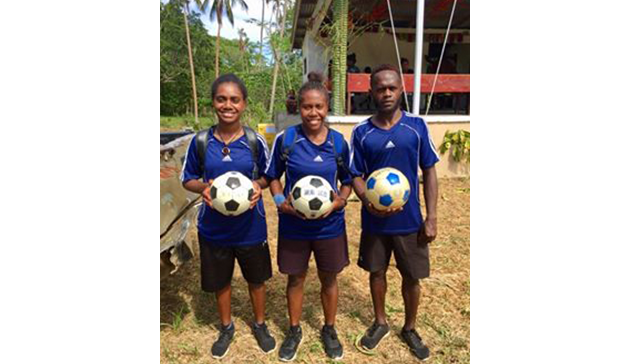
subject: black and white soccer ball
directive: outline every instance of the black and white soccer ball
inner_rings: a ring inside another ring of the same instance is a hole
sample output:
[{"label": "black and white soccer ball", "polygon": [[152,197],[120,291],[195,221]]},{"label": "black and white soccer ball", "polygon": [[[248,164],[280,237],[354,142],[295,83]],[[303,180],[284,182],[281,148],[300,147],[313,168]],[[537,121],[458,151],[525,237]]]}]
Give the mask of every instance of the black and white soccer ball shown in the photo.
[{"label": "black and white soccer ball", "polygon": [[301,213],[308,219],[316,219],[320,217],[331,209],[334,196],[332,186],[323,178],[318,176],[310,175],[300,179],[294,186],[291,191],[292,201],[292,205],[294,209]]},{"label": "black and white soccer ball", "polygon": [[251,199],[254,193],[253,184],[251,180],[239,172],[231,171],[221,175],[214,180],[210,189],[210,194],[213,208],[222,214],[228,216],[237,216],[245,212],[249,209]]},{"label": "black and white soccer ball", "polygon": [[373,205],[378,210],[384,210],[402,207],[409,200],[410,192],[410,186],[407,178],[397,169],[388,167],[374,171],[368,178],[366,182],[366,197]]}]

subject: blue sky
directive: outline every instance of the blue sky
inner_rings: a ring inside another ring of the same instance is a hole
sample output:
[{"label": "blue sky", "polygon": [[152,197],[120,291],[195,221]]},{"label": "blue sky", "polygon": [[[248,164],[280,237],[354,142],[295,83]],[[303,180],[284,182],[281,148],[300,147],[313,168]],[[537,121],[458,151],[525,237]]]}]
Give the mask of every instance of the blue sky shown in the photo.
[{"label": "blue sky", "polygon": [[[262,13],[263,0],[245,0],[248,6],[247,12],[240,6],[233,7],[234,23],[234,27],[230,24],[225,15],[221,32],[221,37],[229,39],[238,39],[238,29],[243,28],[250,42],[260,42],[260,26],[246,22],[251,18],[261,19]],[[218,24],[216,19],[211,23],[208,13],[201,15],[201,19],[209,34],[216,36]],[[272,56],[269,46],[263,46],[263,55],[267,61],[271,60]],[[271,9],[271,4],[265,5],[265,20],[269,22]],[[191,11],[200,13],[200,12],[194,1],[190,1],[189,6]],[[159,0],[163,3],[168,3],[168,0]],[[267,38],[266,34],[262,34],[265,40]]]},{"label": "blue sky", "polygon": [[[254,18],[260,20],[262,13],[263,0],[245,0],[248,6],[248,11],[243,10],[240,6],[233,7],[234,21],[234,27],[230,23],[225,16],[221,31],[221,38],[238,39],[238,29],[243,28],[250,41],[254,42],[260,40],[260,28],[254,24],[247,23],[247,19]],[[209,14],[202,14],[201,19],[210,35],[216,36],[217,28],[218,25],[216,21],[210,23]],[[271,3],[265,7],[265,20],[269,20],[271,9]],[[195,3],[191,0],[190,5],[190,11],[200,12]],[[167,3],[169,0],[161,0],[162,3]]]}]

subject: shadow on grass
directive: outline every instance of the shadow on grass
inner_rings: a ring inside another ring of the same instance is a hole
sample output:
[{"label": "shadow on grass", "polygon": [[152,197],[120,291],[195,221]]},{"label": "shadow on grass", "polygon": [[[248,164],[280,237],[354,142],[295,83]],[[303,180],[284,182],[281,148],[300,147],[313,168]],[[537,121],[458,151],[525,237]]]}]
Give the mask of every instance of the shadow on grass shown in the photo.
[{"label": "shadow on grass", "polygon": [[161,281],[160,284],[160,326],[161,330],[170,327],[176,330],[178,325],[192,310],[182,296],[182,291],[186,292],[190,292],[190,281],[194,281],[193,270],[192,264],[188,264],[181,267],[179,271]]}]

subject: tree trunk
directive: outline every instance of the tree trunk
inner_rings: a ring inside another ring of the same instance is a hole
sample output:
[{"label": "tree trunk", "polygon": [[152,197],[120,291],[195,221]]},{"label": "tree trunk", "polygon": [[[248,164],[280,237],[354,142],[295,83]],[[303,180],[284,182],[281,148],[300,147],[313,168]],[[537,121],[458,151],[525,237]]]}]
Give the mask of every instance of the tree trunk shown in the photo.
[{"label": "tree trunk", "polygon": [[334,115],[343,115],[345,111],[344,105],[346,93],[347,47],[348,13],[348,0],[333,0],[333,15],[334,19],[333,44],[333,63],[332,67],[333,75],[333,104],[332,110]]},{"label": "tree trunk", "polygon": [[191,72],[192,86],[194,107],[195,125],[198,131],[200,127],[198,116],[198,106],[195,79],[194,65],[192,53],[192,48],[190,38],[190,34],[188,24],[187,16],[188,6],[186,5],[183,11],[185,22],[185,28],[187,40],[188,53],[189,57],[189,61]]},{"label": "tree trunk", "polygon": [[[278,73],[280,62],[278,52],[274,47],[274,58],[275,58],[272,82],[271,99],[269,109],[269,113],[272,118],[273,116],[273,110],[275,99],[276,86]],[[283,4],[283,11],[281,20],[281,24],[280,41],[282,42],[284,38],[284,34],[286,18],[286,0]]]},{"label": "tree trunk", "polygon": [[261,0],[262,2],[262,13],[261,22],[260,41],[259,51],[260,55],[260,65],[262,65],[263,61],[263,37],[264,23],[265,5],[265,1]]},{"label": "tree trunk", "polygon": [[219,77],[219,63],[220,43],[220,37],[221,23],[219,22],[218,24],[217,35],[215,51],[215,79]]}]

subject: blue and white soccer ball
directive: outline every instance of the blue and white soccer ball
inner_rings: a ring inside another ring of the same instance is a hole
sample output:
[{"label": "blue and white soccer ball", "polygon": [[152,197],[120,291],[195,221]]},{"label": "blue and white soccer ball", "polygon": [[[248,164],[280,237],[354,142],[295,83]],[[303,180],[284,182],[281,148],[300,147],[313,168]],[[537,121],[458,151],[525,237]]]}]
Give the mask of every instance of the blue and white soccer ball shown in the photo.
[{"label": "blue and white soccer ball", "polygon": [[377,210],[382,210],[393,209],[401,207],[408,201],[410,194],[410,186],[406,177],[397,169],[387,167],[375,171],[367,178],[366,185],[367,190],[366,195],[367,199],[372,203]]}]

